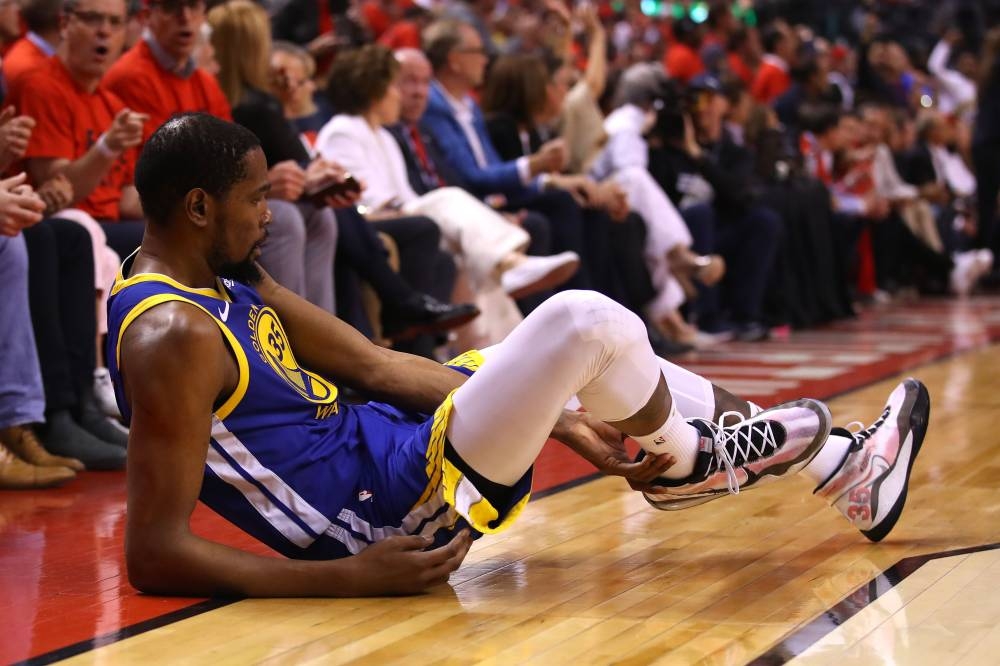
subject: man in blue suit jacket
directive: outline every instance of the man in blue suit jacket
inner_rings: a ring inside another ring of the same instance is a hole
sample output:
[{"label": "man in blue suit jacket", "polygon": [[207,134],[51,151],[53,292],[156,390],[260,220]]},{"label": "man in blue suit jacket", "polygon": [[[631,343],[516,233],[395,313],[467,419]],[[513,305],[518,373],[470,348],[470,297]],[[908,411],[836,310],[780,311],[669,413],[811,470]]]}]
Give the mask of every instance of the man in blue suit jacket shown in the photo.
[{"label": "man in blue suit jacket", "polygon": [[503,161],[495,149],[489,136],[481,109],[469,94],[482,84],[488,58],[478,32],[469,24],[449,20],[436,23],[426,33],[426,49],[436,80],[432,83],[423,124],[435,137],[452,168],[462,175],[464,187],[480,197],[499,193],[512,200],[537,194],[542,190],[544,174],[558,172],[564,165],[566,153],[561,141],[551,141],[532,155],[512,161]]},{"label": "man in blue suit jacket", "polygon": [[482,84],[488,58],[480,36],[470,24],[445,19],[434,24],[425,32],[425,49],[436,78],[431,87],[427,108],[421,124],[434,138],[449,169],[459,180],[454,183],[480,197],[502,194],[511,209],[525,208],[543,215],[551,222],[552,251],[575,250],[583,259],[580,270],[565,286],[571,288],[591,288],[584,234],[583,211],[568,192],[552,187],[555,179],[549,176],[563,168],[567,153],[561,141],[550,142],[531,155],[510,161],[503,161],[490,140],[481,110],[469,93]]}]

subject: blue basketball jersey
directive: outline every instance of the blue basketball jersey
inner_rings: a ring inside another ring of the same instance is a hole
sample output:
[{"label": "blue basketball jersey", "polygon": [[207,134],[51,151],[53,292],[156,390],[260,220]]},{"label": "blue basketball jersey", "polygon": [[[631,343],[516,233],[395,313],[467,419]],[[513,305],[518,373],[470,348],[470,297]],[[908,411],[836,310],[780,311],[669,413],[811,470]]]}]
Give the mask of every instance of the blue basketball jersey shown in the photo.
[{"label": "blue basketball jersey", "polygon": [[[330,558],[354,554],[391,534],[427,534],[444,543],[466,523],[481,532],[501,530],[522,508],[530,489],[530,473],[525,475],[512,505],[495,509],[445,457],[445,431],[451,408],[450,396],[434,415],[405,412],[383,403],[340,404],[336,385],[299,365],[278,316],[250,286],[220,278],[213,289],[193,289],[160,274],[138,274],[126,279],[130,259],[112,288],[109,303],[108,365],[122,413],[128,421],[131,415],[123,395],[122,370],[128,375],[127,359],[121,359],[121,339],[128,326],[139,316],[162,303],[184,302],[203,311],[215,321],[239,368],[238,387],[214,411],[200,500],[227,519],[287,557]],[[460,356],[455,370],[471,373],[477,365]]]}]

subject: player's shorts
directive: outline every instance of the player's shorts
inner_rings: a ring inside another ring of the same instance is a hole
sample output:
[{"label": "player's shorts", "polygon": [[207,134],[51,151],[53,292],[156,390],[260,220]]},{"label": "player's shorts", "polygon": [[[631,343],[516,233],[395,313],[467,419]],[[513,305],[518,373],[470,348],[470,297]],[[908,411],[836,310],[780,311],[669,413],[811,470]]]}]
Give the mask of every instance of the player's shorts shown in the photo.
[{"label": "player's shorts", "polygon": [[[360,423],[359,431],[372,460],[365,466],[351,500],[334,519],[333,524],[302,556],[315,559],[329,559],[356,554],[372,544],[393,535],[422,535],[434,537],[435,546],[447,543],[463,528],[470,527],[474,537],[503,530],[515,520],[529,499],[532,476],[530,468],[505,497],[490,497],[490,491],[482,492],[462,469],[467,467],[446,441],[446,432],[453,405],[450,394],[432,415],[404,411],[383,403],[372,402],[354,407]],[[469,376],[481,365],[482,354],[471,350],[445,364]]]}]

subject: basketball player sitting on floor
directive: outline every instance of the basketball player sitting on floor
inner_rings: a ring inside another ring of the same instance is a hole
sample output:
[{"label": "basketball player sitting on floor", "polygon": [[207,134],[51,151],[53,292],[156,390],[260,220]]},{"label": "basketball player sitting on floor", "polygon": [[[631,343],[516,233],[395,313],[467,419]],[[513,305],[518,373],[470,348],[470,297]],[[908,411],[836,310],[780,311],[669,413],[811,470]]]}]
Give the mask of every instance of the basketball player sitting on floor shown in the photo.
[{"label": "basketball player sitting on floor", "polygon": [[[623,475],[659,509],[683,508],[768,483],[801,470],[818,483],[817,491],[874,541],[886,536],[900,515],[911,467],[926,429],[930,403],[924,385],[909,379],[894,389],[881,416],[865,431],[832,430],[827,406],[809,399],[762,410],[655,356],[637,316],[596,292],[563,292],[541,305],[499,345],[482,352],[468,352],[446,366],[376,347],[354,330],[275,283],[255,265],[269,223],[267,165],[256,138],[247,130],[206,115],[189,113],[166,122],[147,142],[134,176],[148,220],[142,247],[124,263],[110,300],[109,357],[120,406],[129,417],[127,559],[130,581],[145,592],[188,595],[345,596],[414,593],[444,582],[465,557],[474,536],[506,529],[527,503],[533,463],[550,434],[609,474]],[[193,535],[188,526],[198,496],[214,510],[289,559],[255,556]],[[386,402],[340,404],[334,378]],[[633,463],[622,446],[622,432],[636,440],[648,455]],[[563,409],[575,395],[587,413]]]}]

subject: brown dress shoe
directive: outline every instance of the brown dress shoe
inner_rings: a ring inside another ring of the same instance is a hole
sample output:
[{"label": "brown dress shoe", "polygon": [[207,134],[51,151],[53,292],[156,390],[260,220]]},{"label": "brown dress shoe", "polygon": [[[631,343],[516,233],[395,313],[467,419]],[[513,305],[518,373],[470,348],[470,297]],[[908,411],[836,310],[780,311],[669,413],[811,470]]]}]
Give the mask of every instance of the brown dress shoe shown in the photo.
[{"label": "brown dress shoe", "polygon": [[34,489],[58,486],[74,478],[76,474],[73,470],[66,467],[39,467],[18,459],[11,451],[4,446],[0,446],[0,489]]},{"label": "brown dress shoe", "polygon": [[9,449],[22,460],[33,465],[41,467],[66,467],[72,470],[81,471],[85,469],[85,465],[78,459],[54,455],[45,450],[32,429],[28,426],[15,426],[7,428],[0,429],[0,443]]}]

